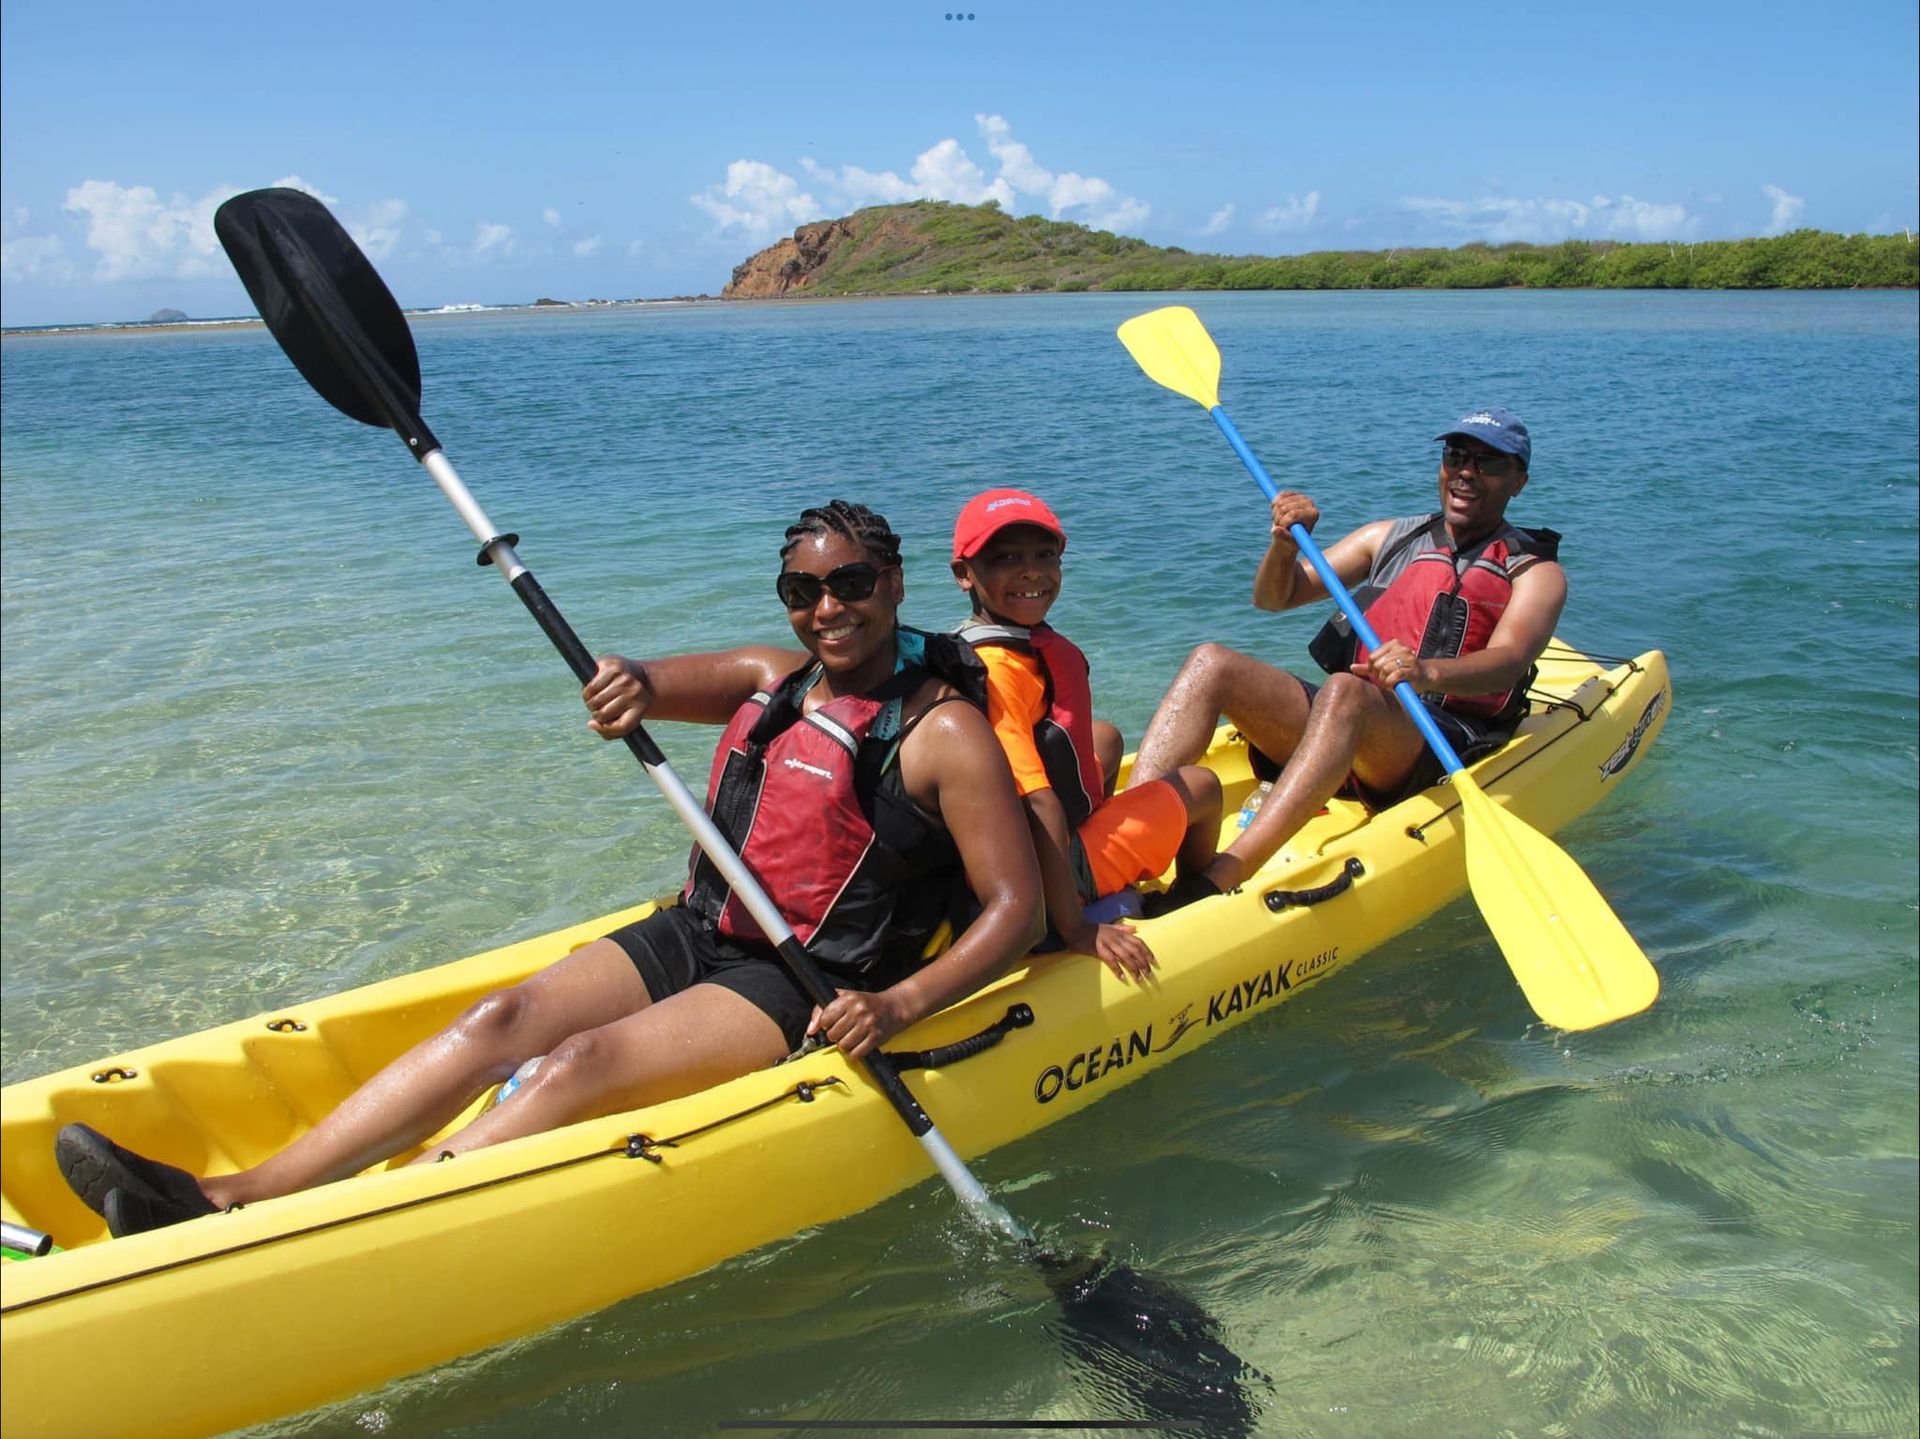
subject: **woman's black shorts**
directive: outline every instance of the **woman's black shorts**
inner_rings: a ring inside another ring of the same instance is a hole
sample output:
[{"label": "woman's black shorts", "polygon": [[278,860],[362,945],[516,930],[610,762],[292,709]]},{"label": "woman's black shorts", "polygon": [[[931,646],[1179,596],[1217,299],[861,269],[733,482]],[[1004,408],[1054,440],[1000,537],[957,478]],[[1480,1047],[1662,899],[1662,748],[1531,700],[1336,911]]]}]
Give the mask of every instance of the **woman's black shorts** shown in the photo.
[{"label": "woman's black shorts", "polygon": [[[813,1010],[812,1002],[770,946],[745,944],[716,933],[683,906],[674,904],[605,936],[621,947],[633,962],[652,999],[657,1001],[701,983],[717,985],[741,995],[778,1024],[791,1050],[799,1048]],[[829,979],[840,988],[864,987],[835,974]]]}]

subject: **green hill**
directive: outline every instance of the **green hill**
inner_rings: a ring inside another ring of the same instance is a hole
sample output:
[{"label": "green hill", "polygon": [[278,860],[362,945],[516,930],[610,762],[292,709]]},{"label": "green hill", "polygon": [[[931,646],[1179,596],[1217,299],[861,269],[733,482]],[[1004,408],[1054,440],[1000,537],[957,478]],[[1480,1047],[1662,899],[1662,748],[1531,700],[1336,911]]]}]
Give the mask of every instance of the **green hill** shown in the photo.
[{"label": "green hill", "polygon": [[807,225],[738,266],[722,295],[733,299],[805,294],[828,296],[908,294],[1245,289],[1545,288],[1913,288],[1920,283],[1920,249],[1909,235],[1850,235],[1804,229],[1774,237],[1688,243],[1571,240],[1553,245],[1472,243],[1455,249],[1402,248],[1386,251],[1327,251],[1279,257],[1196,254],[1066,222],[1007,215],[992,203],[976,206],[922,201],[864,209],[841,219]]}]

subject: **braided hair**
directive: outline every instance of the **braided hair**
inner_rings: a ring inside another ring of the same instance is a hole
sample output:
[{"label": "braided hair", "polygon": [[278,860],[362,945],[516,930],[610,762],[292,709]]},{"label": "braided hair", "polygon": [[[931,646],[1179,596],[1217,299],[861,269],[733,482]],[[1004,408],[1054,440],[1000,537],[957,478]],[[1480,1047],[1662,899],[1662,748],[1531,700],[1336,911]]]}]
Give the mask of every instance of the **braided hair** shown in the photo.
[{"label": "braided hair", "polygon": [[782,561],[801,540],[827,537],[834,533],[855,541],[882,567],[897,566],[901,563],[900,541],[883,516],[863,505],[834,498],[827,506],[805,509],[797,522],[787,528],[781,554]]}]

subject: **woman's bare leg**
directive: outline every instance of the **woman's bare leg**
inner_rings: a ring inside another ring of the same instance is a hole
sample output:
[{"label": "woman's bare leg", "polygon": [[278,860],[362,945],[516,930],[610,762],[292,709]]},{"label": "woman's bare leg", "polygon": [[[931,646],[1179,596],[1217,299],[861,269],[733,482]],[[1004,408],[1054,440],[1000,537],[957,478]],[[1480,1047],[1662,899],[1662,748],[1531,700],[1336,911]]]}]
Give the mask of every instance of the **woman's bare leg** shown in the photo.
[{"label": "woman's bare leg", "polygon": [[652,1001],[631,960],[617,944],[602,939],[583,947],[518,985],[483,997],[445,1030],[413,1047],[373,1076],[324,1119],[282,1151],[250,1169],[200,1181],[207,1198],[220,1207],[275,1197],[346,1177],[420,1143],[450,1121],[488,1085],[503,1080],[524,1060],[551,1051],[569,1037],[645,1009]]},{"label": "woman's bare leg", "polygon": [[492,1107],[420,1161],[430,1161],[579,1121],[685,1095],[774,1063],[790,1049],[777,1023],[736,992],[713,984],[698,984],[633,1014],[597,1028],[576,1033],[560,1042],[508,1103]]}]

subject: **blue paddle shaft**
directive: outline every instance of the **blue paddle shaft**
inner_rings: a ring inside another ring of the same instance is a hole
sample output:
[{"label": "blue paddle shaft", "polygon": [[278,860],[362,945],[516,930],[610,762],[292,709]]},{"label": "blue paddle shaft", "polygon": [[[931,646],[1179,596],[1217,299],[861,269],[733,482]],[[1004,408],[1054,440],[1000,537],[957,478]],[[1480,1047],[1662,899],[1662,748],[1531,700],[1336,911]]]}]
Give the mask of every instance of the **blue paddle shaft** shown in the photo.
[{"label": "blue paddle shaft", "polygon": [[[1289,526],[1289,535],[1317,573],[1324,586],[1369,652],[1375,651],[1381,643],[1352,596],[1304,527],[1297,523]],[[1394,694],[1450,775],[1465,768],[1454,750],[1437,726],[1427,708],[1409,682],[1402,681],[1394,686]],[[1208,411],[1240,459],[1271,502],[1280,492],[1223,407],[1216,405]]]}]

